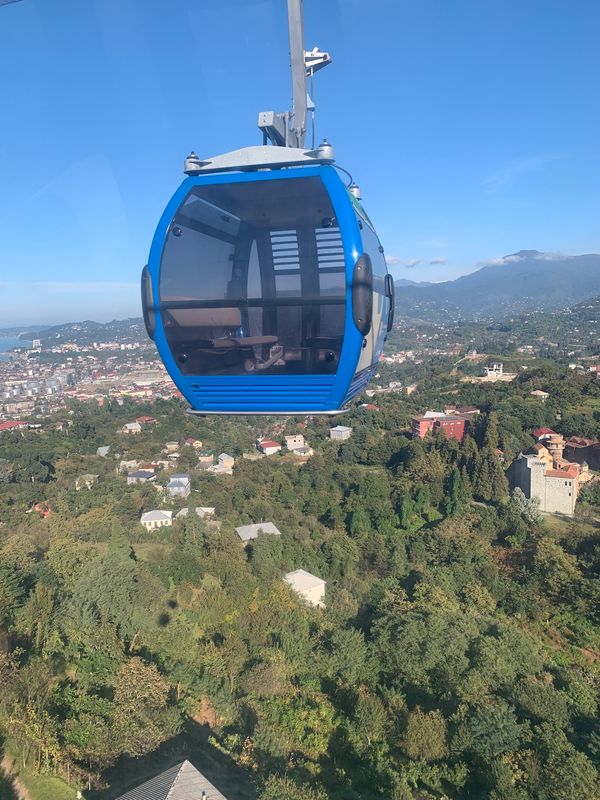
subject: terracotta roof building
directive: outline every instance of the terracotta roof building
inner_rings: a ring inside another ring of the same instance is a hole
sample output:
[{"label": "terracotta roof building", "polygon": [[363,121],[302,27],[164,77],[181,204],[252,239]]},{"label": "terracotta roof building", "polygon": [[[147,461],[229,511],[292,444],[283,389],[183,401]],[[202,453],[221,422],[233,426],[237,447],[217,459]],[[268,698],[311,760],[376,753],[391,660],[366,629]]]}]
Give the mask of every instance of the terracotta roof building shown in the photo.
[{"label": "terracotta roof building", "polygon": [[8,421],[0,422],[0,431],[12,430],[16,430],[28,427],[27,426],[27,423],[20,421],[12,421]]},{"label": "terracotta roof building", "polygon": [[600,441],[580,437],[572,436],[565,444],[564,454],[567,459],[582,465],[585,463],[593,470],[600,470]]},{"label": "terracotta roof building", "polygon": [[447,438],[452,438],[460,442],[464,439],[465,434],[472,430],[471,415],[463,414],[464,415],[453,414],[447,415],[440,412],[429,412],[421,416],[412,418],[411,423],[412,438],[424,438],[429,433],[433,433],[440,430],[444,431]]},{"label": "terracotta roof building", "polygon": [[281,443],[270,440],[264,439],[257,442],[257,446],[260,451],[266,455],[272,455],[280,451],[282,448]]},{"label": "terracotta roof building", "polygon": [[532,432],[532,436],[538,441],[542,440],[550,436],[554,436],[559,435],[554,431],[547,427],[540,427]]},{"label": "terracotta roof building", "polygon": [[579,467],[575,464],[558,468],[553,466],[552,460],[548,461],[549,452],[542,447],[541,451],[525,454],[521,453],[510,466],[507,472],[509,483],[511,489],[519,487],[528,499],[538,499],[540,511],[573,516],[579,490]]}]

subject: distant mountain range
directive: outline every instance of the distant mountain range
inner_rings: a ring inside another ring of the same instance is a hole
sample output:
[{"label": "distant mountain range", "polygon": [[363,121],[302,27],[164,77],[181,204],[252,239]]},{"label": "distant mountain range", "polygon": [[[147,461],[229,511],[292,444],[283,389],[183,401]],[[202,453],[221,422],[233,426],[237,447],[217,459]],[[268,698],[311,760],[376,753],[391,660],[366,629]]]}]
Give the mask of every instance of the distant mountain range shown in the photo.
[{"label": "distant mountain range", "polygon": [[71,342],[89,344],[97,338],[102,341],[104,337],[110,337],[121,343],[132,340],[145,339],[142,317],[122,320],[115,320],[105,323],[101,323],[91,320],[87,320],[48,326],[41,326],[37,329],[32,327],[20,335],[20,339],[29,340],[39,338],[44,346],[57,343]]},{"label": "distant mountain range", "polygon": [[395,287],[400,288],[409,286],[414,287],[426,287],[434,285],[432,282],[422,281],[417,282],[407,279],[403,278],[395,281]]},{"label": "distant mountain range", "polygon": [[522,250],[485,265],[481,269],[452,281],[423,286],[410,281],[397,281],[396,306],[399,313],[409,317],[427,319],[472,318],[497,318],[524,311],[561,309],[600,294],[600,254],[567,256],[530,250]]}]

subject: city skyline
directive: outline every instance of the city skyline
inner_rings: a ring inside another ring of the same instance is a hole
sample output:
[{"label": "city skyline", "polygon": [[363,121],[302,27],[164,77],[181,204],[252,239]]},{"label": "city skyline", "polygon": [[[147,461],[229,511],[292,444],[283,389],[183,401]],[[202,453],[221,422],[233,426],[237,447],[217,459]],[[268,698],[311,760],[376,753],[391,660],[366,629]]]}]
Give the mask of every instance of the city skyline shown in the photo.
[{"label": "city skyline", "polygon": [[[4,325],[89,319],[105,320],[139,315],[138,280],[159,215],[182,178],[182,159],[191,148],[206,156],[261,141],[255,122],[259,109],[286,109],[290,92],[285,4],[279,0],[208,0],[200,6],[190,0],[118,3],[94,1],[74,7],[65,0],[49,5],[38,0],[26,0],[1,7],[0,67],[13,78],[2,87],[7,120],[0,145],[0,166],[6,190],[0,200],[0,285]],[[593,39],[600,8],[585,0],[576,13],[535,0],[524,8],[514,0],[486,9],[468,0],[451,9],[440,0],[418,5],[379,0],[366,4],[345,0],[322,4],[305,0],[306,44],[331,51],[334,64],[316,78],[317,137],[328,136],[340,161],[362,186],[366,208],[376,224],[394,277],[437,282],[452,279],[520,249],[570,253],[600,252],[598,181],[600,157],[595,135],[600,114],[595,83],[600,57]]]}]

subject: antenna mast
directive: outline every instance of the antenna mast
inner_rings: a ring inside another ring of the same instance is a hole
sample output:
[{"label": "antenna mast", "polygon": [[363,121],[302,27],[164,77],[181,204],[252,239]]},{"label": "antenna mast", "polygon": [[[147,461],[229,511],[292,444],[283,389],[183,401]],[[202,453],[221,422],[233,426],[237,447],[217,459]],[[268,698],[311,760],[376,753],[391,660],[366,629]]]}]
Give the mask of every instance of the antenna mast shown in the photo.
[{"label": "antenna mast", "polygon": [[303,149],[305,144],[308,108],[314,112],[314,106],[307,94],[307,76],[312,77],[316,71],[331,63],[330,53],[319,51],[316,46],[312,51],[304,51],[303,0],[287,0],[292,86],[292,110],[282,113],[260,111],[258,125],[263,132],[263,143],[270,141],[273,145]]}]

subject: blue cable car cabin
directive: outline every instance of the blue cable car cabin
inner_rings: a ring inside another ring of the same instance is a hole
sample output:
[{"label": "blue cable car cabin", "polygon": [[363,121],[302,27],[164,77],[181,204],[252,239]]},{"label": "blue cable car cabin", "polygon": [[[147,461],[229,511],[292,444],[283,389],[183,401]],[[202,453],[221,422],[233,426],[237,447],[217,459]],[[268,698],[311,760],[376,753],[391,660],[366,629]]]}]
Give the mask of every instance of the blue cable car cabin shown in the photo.
[{"label": "blue cable car cabin", "polygon": [[201,174],[184,180],[160,220],[142,278],[142,299],[146,328],[174,382],[197,414],[335,414],[367,384],[375,369],[393,319],[393,286],[377,235],[357,200],[350,194],[333,166],[320,165],[268,170]]}]

